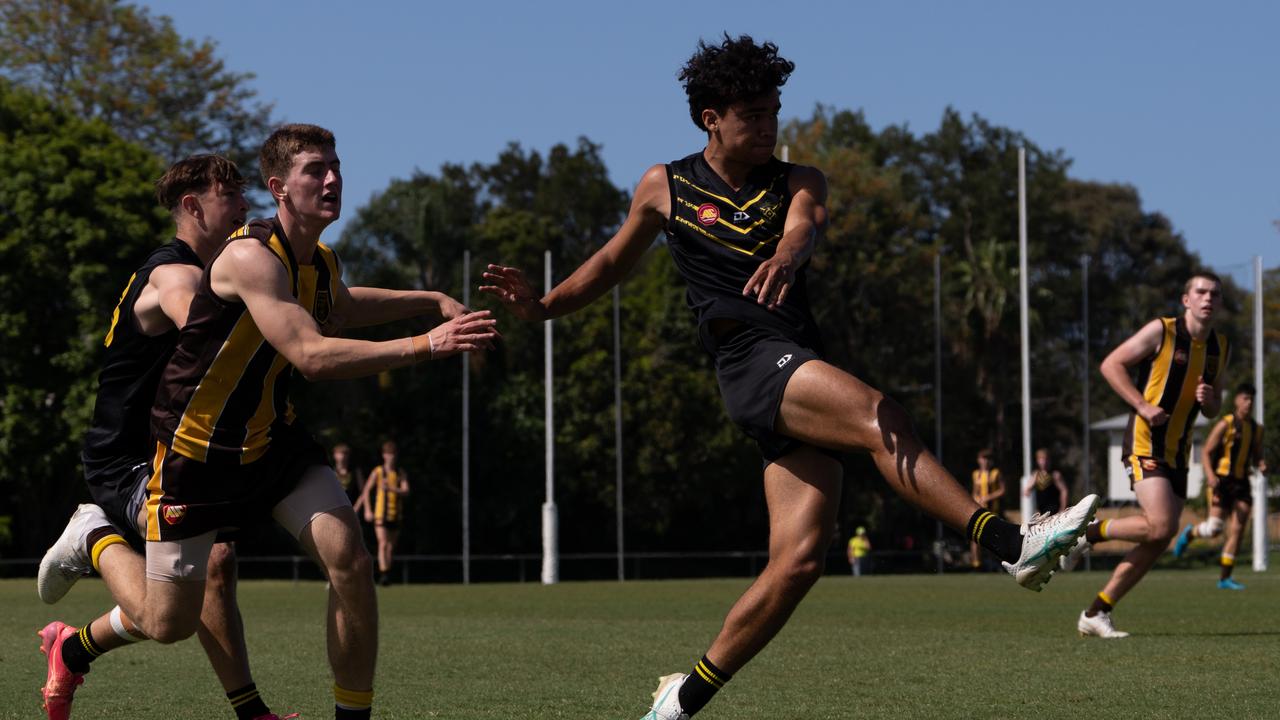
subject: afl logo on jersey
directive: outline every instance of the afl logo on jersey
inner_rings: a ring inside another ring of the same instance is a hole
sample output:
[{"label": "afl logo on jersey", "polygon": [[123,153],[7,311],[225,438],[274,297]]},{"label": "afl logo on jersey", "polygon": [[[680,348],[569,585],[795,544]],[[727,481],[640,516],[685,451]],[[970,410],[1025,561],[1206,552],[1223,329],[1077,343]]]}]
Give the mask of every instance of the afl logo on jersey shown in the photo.
[{"label": "afl logo on jersey", "polygon": [[1173,354],[1173,362],[1179,365],[1186,365],[1188,361],[1188,355],[1186,351],[1181,349],[1176,349]]},{"label": "afl logo on jersey", "polygon": [[720,219],[720,211],[716,205],[709,203],[704,203],[697,208],[697,221],[703,225],[709,226],[714,224]]},{"label": "afl logo on jersey", "polygon": [[187,505],[165,505],[162,509],[163,518],[168,525],[176,525],[183,521],[187,512]]}]

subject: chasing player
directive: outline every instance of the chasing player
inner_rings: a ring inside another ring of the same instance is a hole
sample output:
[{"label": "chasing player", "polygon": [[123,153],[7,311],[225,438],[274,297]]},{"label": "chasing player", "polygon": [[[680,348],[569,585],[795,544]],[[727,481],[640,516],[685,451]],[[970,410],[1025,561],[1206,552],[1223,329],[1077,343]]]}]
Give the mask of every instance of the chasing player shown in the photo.
[{"label": "chasing player", "polygon": [[[332,133],[313,125],[287,125],[275,130],[262,149],[262,177],[277,203],[277,217],[253,222],[234,233],[210,260],[194,296],[174,354],[162,374],[152,414],[152,430],[157,439],[146,504],[146,584],[139,589],[120,582],[119,545],[105,546],[93,559],[119,603],[148,637],[170,643],[192,635],[198,618],[210,548],[218,531],[273,519],[288,530],[323,569],[329,581],[328,647],[334,679],[335,719],[365,720],[371,713],[378,619],[370,561],[351,505],[319,446],[297,420],[287,394],[294,368],[310,379],[350,378],[491,347],[498,335],[487,313],[463,313],[424,334],[377,343],[333,337],[339,329],[386,322],[444,308],[442,303],[425,303],[418,294],[372,289],[355,292],[342,283],[336,255],[319,241],[320,233],[341,214],[342,176]],[[78,548],[102,528],[86,528]]]},{"label": "chasing player", "polygon": [[534,290],[519,269],[490,264],[482,291],[495,295],[518,317],[537,322],[574,312],[604,294],[622,279],[662,231],[687,289],[687,301],[698,322],[700,342],[713,359],[728,415],[757,442],[765,462],[764,483],[770,521],[769,563],[730,611],[716,640],[690,673],[664,677],[648,717],[669,720],[692,716],[774,637],[821,574],[835,527],[842,479],[841,452],[868,452],[896,492],[998,555],[1020,584],[1038,590],[1083,529],[1097,504],[1095,495],[1057,518],[1019,528],[982,509],[919,441],[903,408],[853,376],[823,361],[820,339],[809,308],[805,268],[827,223],[825,176],[815,168],[784,163],[774,158],[781,88],[794,68],[771,44],[726,36],[722,44],[702,44],[680,73],[689,101],[690,118],[707,140],[704,149],[672,163],[652,166],[640,179],[627,220],[612,239],[544,298]]},{"label": "chasing player", "polygon": [[[1186,282],[1181,300],[1185,311],[1180,316],[1155,319],[1113,350],[1103,362],[1100,370],[1113,390],[1133,408],[1123,450],[1127,472],[1143,513],[1090,524],[1085,537],[1062,562],[1070,570],[1092,543],[1114,539],[1138,543],[1121,561],[1102,590],[1078,618],[1077,628],[1081,635],[1120,639],[1130,634],[1115,629],[1111,616],[1114,606],[1144,577],[1175,535],[1187,492],[1188,460],[1193,424],[1201,411],[1214,416],[1219,409],[1226,367],[1229,359],[1229,344],[1225,335],[1212,329],[1214,317],[1222,302],[1221,281],[1212,273],[1198,273]],[[1139,371],[1136,386],[1129,373],[1134,367]]]},{"label": "chasing player", "polygon": [[1175,556],[1182,557],[1192,537],[1207,538],[1215,537],[1223,532],[1225,515],[1231,519],[1220,558],[1221,572],[1218,589],[1242,590],[1246,587],[1232,578],[1236,555],[1241,543],[1252,505],[1250,482],[1251,470],[1255,466],[1265,474],[1266,465],[1263,455],[1263,427],[1251,418],[1256,391],[1252,384],[1244,383],[1236,388],[1233,402],[1234,410],[1219,421],[1211,431],[1202,449],[1202,466],[1210,494],[1208,519],[1204,522],[1187,525],[1179,535],[1174,547]]},{"label": "chasing player", "polygon": [[[231,231],[244,223],[247,207],[242,192],[245,182],[234,163],[215,155],[195,155],[173,164],[156,183],[157,198],[176,223],[176,239],[153,251],[129,280],[112,315],[91,425],[83,442],[82,463],[94,505],[81,505],[68,526],[73,537],[83,525],[112,529],[95,536],[84,554],[92,561],[110,544],[119,544],[122,554],[127,551],[126,539],[141,546],[144,525],[140,523],[153,447],[148,420],[160,374],[173,350],[204,266]],[[275,718],[259,695],[250,673],[243,626],[236,604],[236,562],[233,544],[220,542],[212,548],[198,636],[239,720]],[[94,661],[106,652],[147,639],[118,606],[80,629],[55,620],[40,632],[48,670],[43,692],[45,713],[51,718],[69,717],[73,694]],[[58,564],[59,553],[51,550],[41,565],[37,591],[44,602],[57,602],[90,567]],[[141,555],[130,553],[127,560],[137,568],[135,583],[143,583]]]}]

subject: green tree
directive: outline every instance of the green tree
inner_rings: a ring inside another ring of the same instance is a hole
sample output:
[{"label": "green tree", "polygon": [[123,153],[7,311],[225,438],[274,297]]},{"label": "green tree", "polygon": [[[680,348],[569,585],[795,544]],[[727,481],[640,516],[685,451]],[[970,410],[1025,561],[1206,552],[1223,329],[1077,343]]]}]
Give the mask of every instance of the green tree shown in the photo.
[{"label": "green tree", "polygon": [[152,154],[118,137],[104,122],[80,120],[32,93],[0,79],[0,496],[5,508],[22,508],[15,516],[12,534],[26,552],[37,552],[55,534],[78,497],[85,496],[78,466],[80,440],[91,413],[102,343],[113,307],[140,257],[163,238],[170,221],[154,200],[152,182],[162,169]]},{"label": "green tree", "polygon": [[230,157],[252,178],[257,153],[271,126],[271,105],[259,101],[251,83],[254,74],[228,71],[212,40],[195,41],[178,35],[170,18],[118,0],[7,0],[0,4],[0,74],[60,102],[81,118],[105,120],[121,137],[138,143],[169,162],[197,152],[215,152]]}]

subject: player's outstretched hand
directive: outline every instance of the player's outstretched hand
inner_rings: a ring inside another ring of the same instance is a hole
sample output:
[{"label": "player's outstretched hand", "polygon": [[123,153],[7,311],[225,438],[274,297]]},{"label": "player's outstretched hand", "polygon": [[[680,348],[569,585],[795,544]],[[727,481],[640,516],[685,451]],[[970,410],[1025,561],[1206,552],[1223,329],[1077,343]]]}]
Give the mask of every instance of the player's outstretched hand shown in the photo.
[{"label": "player's outstretched hand", "polygon": [[546,311],[541,302],[541,297],[530,284],[522,272],[518,268],[489,264],[487,271],[483,273],[483,278],[492,284],[479,286],[480,291],[497,297],[515,316],[528,321],[542,321],[546,319]]},{"label": "player's outstretched hand", "polygon": [[[495,342],[501,337],[496,327],[496,321],[489,310],[465,313],[434,328],[428,333],[428,348],[432,359],[441,359],[465,352],[493,349]],[[421,359],[421,342],[416,342],[415,347]]]},{"label": "player's outstretched hand", "polygon": [[443,319],[447,320],[451,320],[470,312],[469,308],[455,299],[441,292],[440,296],[438,310]]},{"label": "player's outstretched hand", "polygon": [[784,302],[788,293],[795,281],[795,260],[790,254],[777,253],[772,257],[761,264],[744,287],[742,292],[746,296],[756,295],[758,304],[766,306],[768,310],[773,310]]}]

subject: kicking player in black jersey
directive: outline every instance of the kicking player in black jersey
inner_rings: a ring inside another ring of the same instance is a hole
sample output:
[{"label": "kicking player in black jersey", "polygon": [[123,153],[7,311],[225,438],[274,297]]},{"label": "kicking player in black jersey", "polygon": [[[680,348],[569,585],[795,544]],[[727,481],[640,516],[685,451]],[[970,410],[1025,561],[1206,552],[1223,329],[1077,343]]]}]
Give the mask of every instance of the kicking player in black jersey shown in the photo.
[{"label": "kicking player in black jersey", "polygon": [[728,415],[757,442],[765,459],[764,482],[770,517],[769,561],[763,572],[730,611],[716,640],[691,673],[663,677],[648,718],[675,720],[693,715],[743,666],[772,639],[819,576],[834,530],[842,473],[836,452],[869,452],[891,486],[908,501],[966,534],[1001,558],[1020,584],[1038,591],[1092,516],[1098,498],[1091,496],[1058,517],[1037,519],[1020,528],[984,511],[922,445],[901,407],[853,376],[823,361],[820,339],[808,306],[806,265],[827,223],[825,176],[819,170],[774,159],[781,88],[794,68],[772,44],[726,36],[721,45],[702,44],[681,71],[693,123],[706,134],[706,148],[675,162],[653,166],[641,177],[625,224],[609,242],[545,297],[540,297],[518,269],[490,264],[482,291],[495,295],[520,318],[537,322],[582,309],[621,280],[661,232],[688,287],[687,300],[698,321],[700,342],[713,359]]},{"label": "kicking player in black jersey", "polygon": [[[172,352],[205,264],[228,235],[245,221],[244,180],[234,163],[215,155],[197,155],[174,163],[156,183],[157,200],[174,216],[176,239],[152,252],[129,280],[116,307],[104,343],[106,347],[92,423],[86,435],[82,455],[86,482],[95,504],[81,505],[61,539],[44,557],[38,577],[38,593],[44,602],[57,603],[109,546],[119,545],[119,562],[134,569],[138,586],[143,582],[142,556],[127,550],[125,536],[141,544],[145,525],[140,513],[145,500],[153,445],[148,421],[160,373]],[[217,543],[211,555],[198,636],[239,720],[275,718],[259,695],[250,672],[243,625],[236,604],[236,562],[233,544]],[[147,639],[119,606],[79,629],[55,620],[40,632],[48,670],[43,694],[49,718],[68,717],[74,692],[92,662],[102,653]],[[86,547],[79,541],[86,533],[93,541]]]}]

